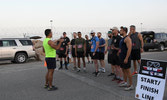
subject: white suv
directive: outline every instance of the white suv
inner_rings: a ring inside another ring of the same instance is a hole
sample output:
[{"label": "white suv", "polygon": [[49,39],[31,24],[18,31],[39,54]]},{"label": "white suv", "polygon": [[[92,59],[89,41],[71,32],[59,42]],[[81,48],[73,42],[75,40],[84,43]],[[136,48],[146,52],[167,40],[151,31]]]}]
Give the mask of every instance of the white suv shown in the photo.
[{"label": "white suv", "polygon": [[27,61],[27,59],[31,57],[35,57],[35,51],[33,49],[33,45],[31,40],[26,38],[4,38],[0,39],[0,60],[11,60],[13,62],[19,63],[23,63]]}]

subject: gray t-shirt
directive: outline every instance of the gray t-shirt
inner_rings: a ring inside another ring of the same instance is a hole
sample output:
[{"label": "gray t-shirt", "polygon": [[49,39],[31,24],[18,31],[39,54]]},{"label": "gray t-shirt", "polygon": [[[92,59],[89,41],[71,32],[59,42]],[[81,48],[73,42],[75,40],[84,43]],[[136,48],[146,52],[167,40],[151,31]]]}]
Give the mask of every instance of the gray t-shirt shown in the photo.
[{"label": "gray t-shirt", "polygon": [[112,38],[108,39],[108,48],[107,49],[109,54],[113,53],[112,52],[111,47],[112,42]]}]

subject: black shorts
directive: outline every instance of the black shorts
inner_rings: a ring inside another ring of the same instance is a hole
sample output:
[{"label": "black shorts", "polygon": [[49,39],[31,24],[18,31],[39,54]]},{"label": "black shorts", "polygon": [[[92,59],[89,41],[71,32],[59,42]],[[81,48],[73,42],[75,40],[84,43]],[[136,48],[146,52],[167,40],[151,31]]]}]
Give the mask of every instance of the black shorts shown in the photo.
[{"label": "black shorts", "polygon": [[141,54],[140,49],[135,49],[137,50],[132,50],[131,55],[131,60],[140,60],[141,58]]},{"label": "black shorts", "polygon": [[116,54],[111,54],[111,59],[110,57],[111,61],[111,64],[114,65],[118,65],[119,67],[120,63],[120,59],[118,55]]},{"label": "black shorts", "polygon": [[111,64],[111,58],[112,54],[108,54],[108,63]]},{"label": "black shorts", "polygon": [[105,56],[104,53],[100,52],[99,53],[99,60],[104,60]]},{"label": "black shorts", "polygon": [[85,57],[84,54],[84,52],[77,52],[77,58],[81,58]]},{"label": "black shorts", "polygon": [[87,57],[91,56],[91,52],[87,50],[86,53],[85,57],[86,56]]},{"label": "black shorts", "polygon": [[56,58],[45,58],[45,59],[47,66],[48,69],[55,69],[56,67]]},{"label": "black shorts", "polygon": [[60,52],[59,54],[59,58],[66,58],[67,56],[66,57],[65,53]]},{"label": "black shorts", "polygon": [[75,52],[74,50],[72,53],[72,57],[75,58],[76,57]]},{"label": "black shorts", "polygon": [[93,57],[93,52],[91,52],[91,59],[98,60],[99,58],[99,52],[96,52],[94,56]]},{"label": "black shorts", "polygon": [[127,69],[131,68],[131,59],[128,59],[128,63],[126,64],[124,63],[124,59],[121,60],[120,58],[121,65],[120,63],[120,67],[123,69]]}]

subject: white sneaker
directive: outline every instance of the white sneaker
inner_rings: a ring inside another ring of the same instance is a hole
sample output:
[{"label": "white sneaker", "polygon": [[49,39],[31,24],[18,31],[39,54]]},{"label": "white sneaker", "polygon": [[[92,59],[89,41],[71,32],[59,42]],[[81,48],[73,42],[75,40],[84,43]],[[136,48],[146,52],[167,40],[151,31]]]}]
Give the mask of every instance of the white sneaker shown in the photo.
[{"label": "white sneaker", "polygon": [[86,72],[86,68],[83,68],[83,71]]},{"label": "white sneaker", "polygon": [[78,67],[77,72],[80,72],[82,70],[79,68]]},{"label": "white sneaker", "polygon": [[132,85],[128,87],[127,87],[123,90],[128,91],[129,91],[134,89],[133,85]]},{"label": "white sneaker", "polygon": [[102,68],[102,72],[105,73],[106,72],[105,68]]},{"label": "white sneaker", "polygon": [[119,84],[119,87],[127,87],[127,82],[123,82]]}]

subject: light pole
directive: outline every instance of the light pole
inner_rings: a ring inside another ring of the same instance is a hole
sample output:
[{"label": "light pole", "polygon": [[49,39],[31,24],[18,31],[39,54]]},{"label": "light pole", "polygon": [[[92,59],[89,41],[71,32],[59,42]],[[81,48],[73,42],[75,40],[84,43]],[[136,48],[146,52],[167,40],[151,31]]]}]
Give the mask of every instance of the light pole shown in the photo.
[{"label": "light pole", "polygon": [[142,28],[143,23],[141,23],[141,33],[143,29]]},{"label": "light pole", "polygon": [[52,27],[53,20],[50,20],[51,28],[52,32],[53,30],[52,31],[53,25]]}]

